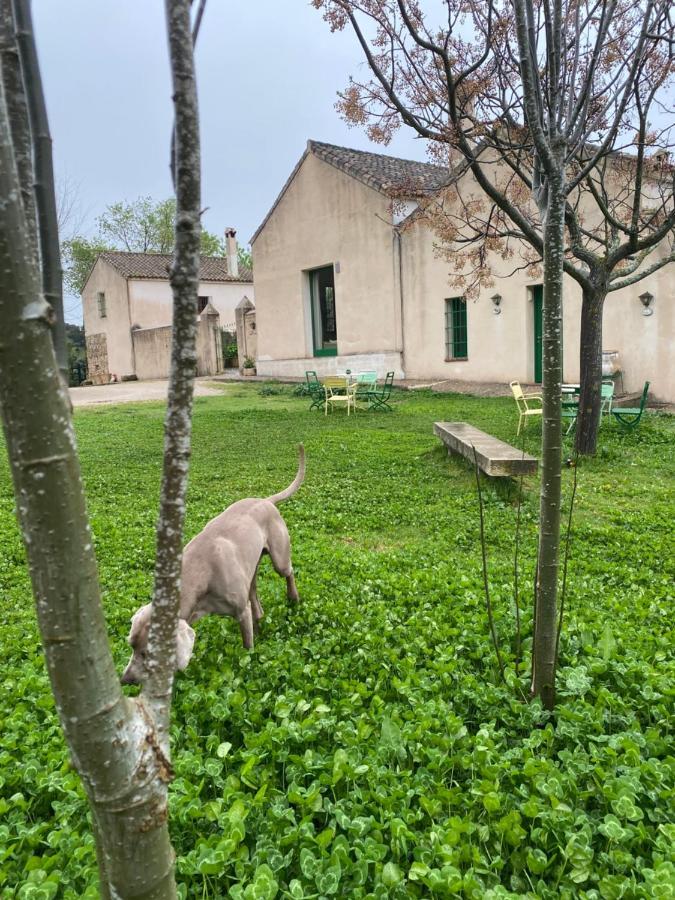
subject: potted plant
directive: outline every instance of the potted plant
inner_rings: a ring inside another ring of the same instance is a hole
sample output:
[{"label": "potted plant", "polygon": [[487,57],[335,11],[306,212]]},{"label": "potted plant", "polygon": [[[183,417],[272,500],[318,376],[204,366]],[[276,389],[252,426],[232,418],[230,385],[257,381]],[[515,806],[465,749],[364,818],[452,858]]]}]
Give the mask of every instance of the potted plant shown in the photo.
[{"label": "potted plant", "polygon": [[254,376],[256,373],[255,360],[250,356],[246,356],[243,363],[242,374],[245,376]]},{"label": "potted plant", "polygon": [[236,343],[230,343],[224,350],[224,366],[227,368],[233,368],[237,366],[238,362],[238,348]]}]

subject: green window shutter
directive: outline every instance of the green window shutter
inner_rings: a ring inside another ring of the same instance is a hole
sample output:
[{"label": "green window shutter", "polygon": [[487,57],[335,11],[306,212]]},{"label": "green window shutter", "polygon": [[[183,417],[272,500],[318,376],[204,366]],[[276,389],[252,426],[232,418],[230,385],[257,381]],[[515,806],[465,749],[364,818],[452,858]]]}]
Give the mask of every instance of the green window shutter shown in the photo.
[{"label": "green window shutter", "polygon": [[445,329],[446,359],[468,359],[468,341],[466,301],[461,297],[457,298],[445,299]]},{"label": "green window shutter", "polygon": [[453,298],[452,303],[453,335],[453,358],[468,358],[467,312],[465,300],[462,298]]},{"label": "green window shutter", "polygon": [[445,359],[451,359],[453,354],[452,351],[452,300],[445,299]]}]

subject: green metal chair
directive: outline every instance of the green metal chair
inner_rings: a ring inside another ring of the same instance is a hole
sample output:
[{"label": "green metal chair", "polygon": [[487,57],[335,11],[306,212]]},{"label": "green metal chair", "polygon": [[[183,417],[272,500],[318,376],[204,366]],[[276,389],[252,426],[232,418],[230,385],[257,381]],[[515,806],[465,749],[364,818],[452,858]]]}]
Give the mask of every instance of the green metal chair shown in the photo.
[{"label": "green metal chair", "polygon": [[569,421],[569,425],[564,433],[567,435],[575,428],[578,415],[578,403],[575,404],[568,402],[562,406],[561,415],[563,426],[566,421]]},{"label": "green metal chair", "polygon": [[357,404],[360,403],[367,405],[369,402],[369,394],[376,390],[377,384],[377,371],[365,371],[357,373],[355,382],[353,388],[353,394],[354,410],[358,409]]},{"label": "green metal chair", "polygon": [[380,388],[376,388],[368,392],[367,396],[369,405],[368,408],[374,410],[389,411],[393,411],[391,406],[388,402],[391,394],[395,373],[394,370],[387,373],[384,384]]},{"label": "green metal chair", "polygon": [[621,426],[630,429],[637,427],[645,409],[650,382],[646,381],[643,389],[640,406],[634,408],[618,407],[611,410],[611,414]]},{"label": "green metal chair", "polygon": [[318,378],[316,371],[310,370],[305,372],[306,380],[306,389],[311,399],[310,410],[315,409],[319,409],[324,406],[325,398],[325,393],[324,388],[321,382]]},{"label": "green metal chair", "polygon": [[608,381],[606,382],[602,382],[601,387],[601,404],[600,415],[602,420],[603,414],[609,415],[611,413],[614,393],[614,381]]}]

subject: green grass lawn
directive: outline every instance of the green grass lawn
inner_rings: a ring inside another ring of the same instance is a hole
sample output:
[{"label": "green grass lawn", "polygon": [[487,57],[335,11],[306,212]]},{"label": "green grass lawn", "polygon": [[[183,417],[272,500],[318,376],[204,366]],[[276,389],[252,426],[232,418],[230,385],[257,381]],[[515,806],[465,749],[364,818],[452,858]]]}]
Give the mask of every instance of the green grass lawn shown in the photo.
[{"label": "green grass lawn", "polygon": [[[196,400],[186,539],[236,498],[271,494],[289,484],[296,470],[298,441],[307,447],[307,478],[299,493],[281,508],[291,534],[301,606],[288,609],[283,582],[264,561],[258,589],[267,615],[253,653],[243,651],[236,622],[213,616],[198,622],[194,658],[176,682],[172,737],[176,778],[171,789],[171,827],[183,897],[400,898],[408,897],[663,898],[675,896],[673,585],[673,478],[675,423],[671,418],[650,416],[630,435],[604,425],[597,458],[580,464],[568,580],[568,616],[562,641],[558,714],[550,721],[537,704],[520,701],[513,673],[515,488],[484,486],[488,559],[497,626],[508,663],[510,685],[501,686],[487,634],[474,473],[461,461],[449,460],[431,430],[434,420],[464,420],[513,443],[517,418],[513,400],[422,393],[396,394],[394,414],[319,415],[287,388],[227,385],[221,396]],[[2,689],[0,699],[0,895],[4,898],[97,897],[95,861],[83,795],[63,743],[46,677],[4,454],[0,466],[0,574]],[[76,425],[113,650],[120,672],[128,657],[129,616],[150,597],[161,458],[163,410],[157,403],[77,411]],[[538,495],[534,479],[526,483],[522,511],[521,581],[526,652],[529,642]],[[537,454],[539,423],[528,429],[526,449]],[[565,502],[569,500],[574,469],[563,469]]]}]

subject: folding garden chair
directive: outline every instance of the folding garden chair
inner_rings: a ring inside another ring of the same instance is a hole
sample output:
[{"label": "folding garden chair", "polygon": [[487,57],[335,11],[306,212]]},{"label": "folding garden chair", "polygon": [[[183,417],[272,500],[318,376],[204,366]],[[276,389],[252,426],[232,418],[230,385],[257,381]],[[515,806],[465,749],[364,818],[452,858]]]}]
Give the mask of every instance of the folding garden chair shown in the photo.
[{"label": "folding garden chair", "polygon": [[386,374],[385,383],[379,388],[375,387],[367,393],[369,409],[385,411],[393,411],[388,401],[390,397],[392,389],[395,373],[393,370]]},{"label": "folding garden chair", "polygon": [[612,406],[614,391],[614,382],[606,381],[601,383],[601,402],[600,415],[606,414],[607,416],[612,410]]},{"label": "folding garden chair", "polygon": [[[519,435],[522,423],[526,423],[529,416],[541,416],[543,412],[543,400],[540,394],[531,394],[525,395],[522,390],[520,383],[517,381],[511,381],[510,386],[518,409],[519,417],[517,435]],[[535,401],[542,404],[540,407],[530,407],[527,401]]]},{"label": "folding garden chair", "polygon": [[323,379],[324,399],[324,405],[325,415],[327,415],[329,404],[332,412],[335,405],[346,405],[348,416],[354,401],[354,392],[347,376],[329,376]]},{"label": "folding garden chair", "polygon": [[306,380],[306,385],[307,391],[311,399],[310,410],[321,408],[325,400],[325,394],[323,386],[319,380],[316,371],[310,370],[305,372]]},{"label": "folding garden chair", "polygon": [[355,411],[359,402],[369,404],[369,394],[376,390],[377,380],[377,372],[373,371],[359,372],[356,377],[356,381],[353,387],[354,407]]},{"label": "folding garden chair", "polygon": [[611,414],[621,426],[630,429],[637,427],[640,421],[646,405],[647,398],[650,382],[645,382],[639,407],[632,408],[618,407],[611,410]]}]

